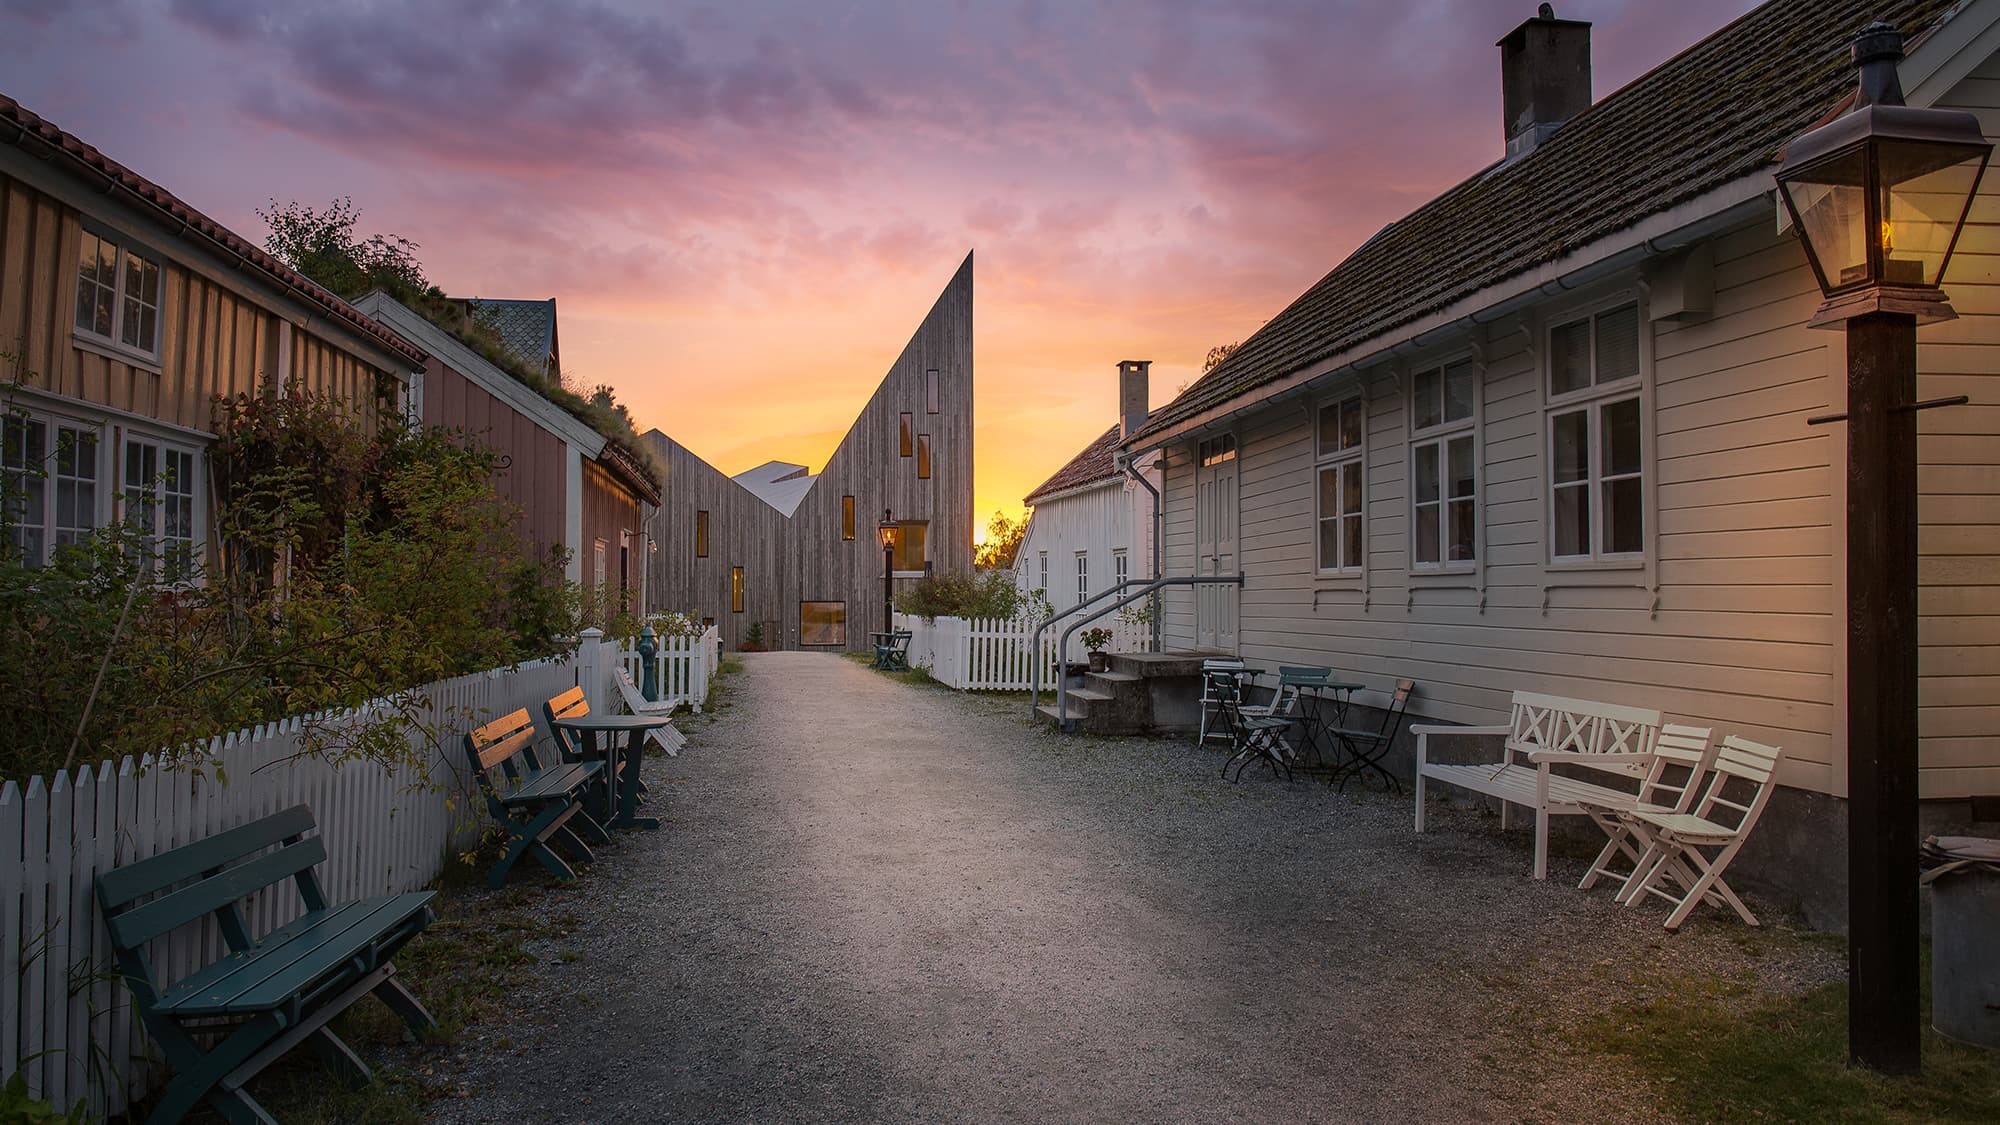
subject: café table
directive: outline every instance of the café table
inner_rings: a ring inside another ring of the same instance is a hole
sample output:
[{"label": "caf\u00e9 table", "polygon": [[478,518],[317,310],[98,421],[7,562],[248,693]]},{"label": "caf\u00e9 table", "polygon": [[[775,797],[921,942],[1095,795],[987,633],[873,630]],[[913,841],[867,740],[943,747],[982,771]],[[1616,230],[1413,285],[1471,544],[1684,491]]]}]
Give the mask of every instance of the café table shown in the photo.
[{"label": "caf\u00e9 table", "polygon": [[[607,819],[604,827],[657,829],[661,826],[658,818],[637,816],[643,741],[646,732],[670,725],[670,718],[662,715],[617,715],[592,713],[557,719],[553,725],[574,735],[572,742],[581,757],[600,758],[605,762],[607,778],[615,779],[615,784],[607,784]],[[626,735],[622,751],[616,744],[619,733]],[[605,735],[600,748],[599,734]]]}]

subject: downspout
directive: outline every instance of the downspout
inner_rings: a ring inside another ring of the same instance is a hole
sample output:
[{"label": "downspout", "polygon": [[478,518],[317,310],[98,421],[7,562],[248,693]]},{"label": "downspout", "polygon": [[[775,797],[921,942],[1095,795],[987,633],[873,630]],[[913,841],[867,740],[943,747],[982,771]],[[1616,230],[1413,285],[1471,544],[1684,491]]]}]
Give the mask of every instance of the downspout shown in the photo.
[{"label": "downspout", "polygon": [[[1152,535],[1151,544],[1151,580],[1157,582],[1161,576],[1161,547],[1162,519],[1161,494],[1134,465],[1132,455],[1126,454],[1120,457],[1120,467],[1127,476],[1146,489],[1151,498]],[[1157,654],[1162,651],[1161,635],[1162,631],[1160,594],[1156,589],[1150,600],[1151,632],[1152,651]]]}]

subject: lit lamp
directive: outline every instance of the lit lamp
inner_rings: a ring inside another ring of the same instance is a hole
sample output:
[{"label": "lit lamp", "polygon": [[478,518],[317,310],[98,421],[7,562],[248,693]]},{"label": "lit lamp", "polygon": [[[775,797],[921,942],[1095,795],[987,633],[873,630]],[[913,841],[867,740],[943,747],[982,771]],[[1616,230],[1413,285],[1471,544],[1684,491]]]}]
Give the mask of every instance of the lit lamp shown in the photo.
[{"label": "lit lamp", "polygon": [[1846,412],[1809,420],[1815,423],[1845,421],[1848,427],[1847,777],[1848,781],[1850,1053],[1855,1062],[1884,1071],[1915,1071],[1920,1065],[1918,871],[1917,553],[1916,410],[1965,402],[1964,398],[1916,401],[1916,326],[1956,318],[1939,286],[1991,150],[1973,114],[1905,106],[1896,64],[1903,56],[1901,34],[1879,22],[1864,28],[1852,47],[1861,80],[1853,111],[1792,141],[1776,177],[1825,299],[1810,325],[1847,328],[1848,390]]},{"label": "lit lamp", "polygon": [[893,520],[892,510],[885,509],[883,520],[878,526],[878,535],[884,551],[884,634],[893,633],[893,591],[894,555],[901,536],[901,526]]}]

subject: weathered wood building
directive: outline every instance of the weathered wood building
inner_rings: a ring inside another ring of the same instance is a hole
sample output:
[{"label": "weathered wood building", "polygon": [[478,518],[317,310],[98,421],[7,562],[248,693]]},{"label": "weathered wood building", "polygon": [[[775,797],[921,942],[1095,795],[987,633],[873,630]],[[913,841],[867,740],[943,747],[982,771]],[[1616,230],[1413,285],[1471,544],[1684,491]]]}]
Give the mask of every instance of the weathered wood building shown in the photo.
[{"label": "weathered wood building", "polygon": [[932,570],[969,572],[972,566],[973,382],[972,341],[973,273],[969,253],[826,464],[800,495],[789,489],[771,494],[797,506],[786,512],[718,471],[657,429],[647,435],[668,472],[662,506],[647,528],[658,549],[649,554],[648,600],[652,609],[682,611],[717,624],[726,643],[739,647],[755,624],[769,648],[865,649],[883,617],[883,553],[876,532],[886,510],[903,529],[893,580],[907,582]]},{"label": "weathered wood building", "polygon": [[92,529],[127,520],[143,524],[163,559],[197,562],[212,547],[207,463],[213,396],[256,392],[263,381],[324,392],[353,404],[365,421],[397,408],[411,372],[424,366],[423,352],[172,195],[6,97],[0,95],[0,378],[6,379],[5,462],[21,496],[13,537],[31,565]]},{"label": "weathered wood building", "polygon": [[[1779,227],[1772,172],[1782,145],[1842,108],[1854,85],[1847,47],[1864,23],[1887,18],[1911,36],[1902,76],[1912,104],[1968,108],[2000,137],[2000,1],[1774,0],[1592,105],[1586,23],[1534,18],[1502,40],[1508,155],[1378,234],[1272,319],[1125,444],[1166,454],[1165,572],[1246,575],[1244,588],[1168,596],[1168,646],[1233,649],[1259,661],[1334,665],[1383,693],[1402,676],[1419,682],[1412,710],[1436,721],[1493,722],[1516,688],[1645,706],[1784,746],[1783,792],[1741,862],[1829,904],[1842,884],[1845,660],[1844,435],[1805,418],[1846,406],[1844,335],[1805,327],[1821,298],[1795,234]],[[1920,416],[1922,786],[1933,823],[1967,824],[2000,780],[2000,290],[2000,180],[1988,175],[1944,284],[1961,319],[1920,330],[1920,395],[1970,394],[1973,405]]]},{"label": "weathered wood building", "polygon": [[[569,580],[615,591],[635,607],[643,605],[646,519],[659,504],[660,494],[647,467],[639,465],[599,431],[488,360],[421,314],[376,291],[355,301],[355,308],[428,352],[424,367],[413,376],[406,399],[411,415],[425,423],[461,429],[496,449],[505,461],[495,483],[498,493],[521,510],[521,532],[538,553],[557,546],[567,550]],[[553,303],[521,302],[549,312],[552,338]]]}]

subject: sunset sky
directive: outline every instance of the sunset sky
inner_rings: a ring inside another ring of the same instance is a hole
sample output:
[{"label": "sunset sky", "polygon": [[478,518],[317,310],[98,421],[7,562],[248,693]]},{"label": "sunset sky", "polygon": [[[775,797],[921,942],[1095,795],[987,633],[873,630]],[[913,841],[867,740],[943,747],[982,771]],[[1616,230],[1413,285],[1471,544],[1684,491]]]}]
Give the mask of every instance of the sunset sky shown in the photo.
[{"label": "sunset sky", "polygon": [[[1497,157],[1502,148],[1497,39],[1535,11],[1529,0],[1100,3],[574,2],[179,0],[0,0],[0,89],[254,240],[266,201],[355,199],[365,228],[413,238],[431,278],[454,295],[558,299],[564,364],[582,384],[611,383],[643,428],[657,425],[728,473],[777,457],[819,468],[968,249],[976,256],[977,511],[1019,511],[1021,497],[1114,420],[1114,363],[1152,358],[1156,406],[1193,378],[1209,346],[1245,337],[1376,230]],[[1749,0],[1569,0],[1556,14],[1594,21],[1595,90],[1599,98],[1755,5]]]}]

